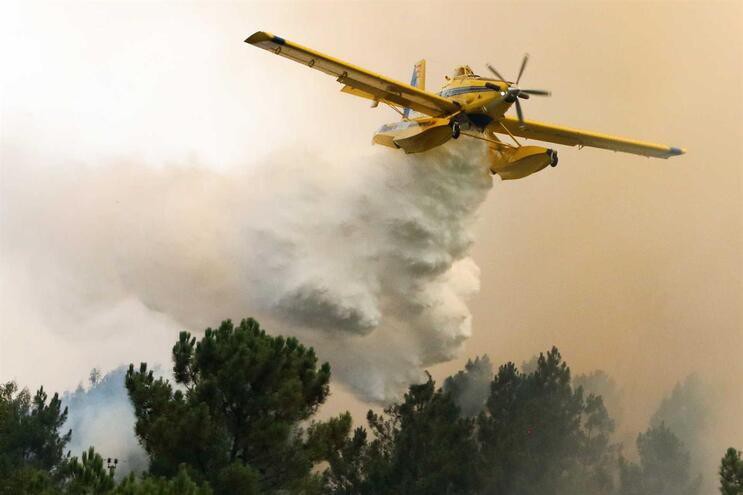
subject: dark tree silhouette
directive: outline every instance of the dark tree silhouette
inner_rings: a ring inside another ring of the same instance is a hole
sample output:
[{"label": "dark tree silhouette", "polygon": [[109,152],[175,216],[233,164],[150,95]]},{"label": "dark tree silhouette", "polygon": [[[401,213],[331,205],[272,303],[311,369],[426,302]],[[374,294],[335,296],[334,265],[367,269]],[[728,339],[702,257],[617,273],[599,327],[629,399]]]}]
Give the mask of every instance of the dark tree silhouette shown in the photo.
[{"label": "dark tree silhouette", "polygon": [[637,446],[640,457],[639,465],[620,459],[620,495],[695,495],[699,493],[701,484],[701,474],[693,478],[690,472],[690,456],[684,445],[671,430],[662,423],[657,426],[649,428],[646,432],[638,435]]},{"label": "dark tree silhouette", "polygon": [[369,495],[399,493],[414,495],[438,494],[448,495],[477,493],[477,448],[474,437],[474,420],[461,417],[459,409],[452,398],[441,390],[436,390],[434,382],[429,375],[427,382],[410,387],[402,402],[386,408],[384,414],[368,413],[367,420],[374,439],[368,442],[364,429],[357,429],[342,450],[339,458],[331,460],[330,469],[325,473],[327,493]]},{"label": "dark tree silhouette", "polygon": [[572,389],[570,370],[555,347],[545,354],[540,354],[532,371],[527,373],[519,371],[513,363],[502,365],[491,384],[491,388],[485,411],[478,417],[478,436],[482,458],[485,493],[553,494],[558,493],[610,493],[612,489],[611,469],[614,464],[614,449],[610,446],[609,437],[614,427],[599,396],[584,397],[582,388]]},{"label": "dark tree silhouette", "polygon": [[59,433],[67,418],[67,408],[62,409],[61,401],[56,393],[50,400],[42,386],[32,398],[27,389],[19,390],[14,381],[0,385],[0,494],[37,493],[54,493],[53,487],[61,479],[65,461],[64,450],[72,432]]},{"label": "dark tree silhouette", "polygon": [[731,447],[726,452],[722,459],[719,470],[720,482],[720,491],[722,495],[743,495],[743,460],[741,457],[741,452]]},{"label": "dark tree silhouette", "polygon": [[245,319],[236,327],[227,320],[217,330],[207,329],[200,341],[183,331],[173,349],[175,386],[163,378],[156,379],[144,362],[137,371],[132,364],[126,376],[126,386],[135,409],[137,434],[151,459],[150,473],[157,475],[175,476],[181,464],[185,464],[195,481],[208,480],[219,493],[254,493],[258,490],[316,490],[320,480],[311,473],[317,453],[324,451],[312,444],[320,442],[320,426],[311,427],[312,434],[308,435],[300,427],[300,423],[310,418],[327,396],[330,368],[327,362],[318,368],[315,351],[302,345],[295,339],[269,336],[254,319]]}]

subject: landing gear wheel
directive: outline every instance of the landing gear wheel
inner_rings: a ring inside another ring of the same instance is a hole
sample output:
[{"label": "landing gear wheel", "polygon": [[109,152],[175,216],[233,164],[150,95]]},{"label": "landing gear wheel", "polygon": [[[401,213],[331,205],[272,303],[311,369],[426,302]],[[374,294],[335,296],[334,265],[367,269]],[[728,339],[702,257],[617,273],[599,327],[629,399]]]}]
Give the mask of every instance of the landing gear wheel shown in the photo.
[{"label": "landing gear wheel", "polygon": [[456,139],[460,136],[461,132],[460,124],[457,122],[453,122],[452,125],[452,139]]},{"label": "landing gear wheel", "polygon": [[553,150],[549,150],[550,162],[550,166],[552,167],[556,167],[558,163],[558,157],[557,152]]}]

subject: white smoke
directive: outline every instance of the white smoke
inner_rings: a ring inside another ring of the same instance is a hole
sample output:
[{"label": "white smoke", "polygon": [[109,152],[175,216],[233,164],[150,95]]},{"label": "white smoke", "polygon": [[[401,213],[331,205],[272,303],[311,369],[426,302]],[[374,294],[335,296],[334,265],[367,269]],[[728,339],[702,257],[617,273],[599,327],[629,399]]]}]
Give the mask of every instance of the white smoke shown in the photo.
[{"label": "white smoke", "polygon": [[284,151],[250,167],[251,172],[218,173],[197,165],[150,167],[130,161],[87,168],[67,163],[40,164],[7,148],[3,153],[2,210],[2,372],[21,376],[34,365],[21,357],[22,351],[36,345],[39,357],[79,378],[95,365],[106,369],[141,360],[167,362],[177,330],[188,329],[195,333],[224,319],[256,315],[272,333],[294,334],[316,348],[321,359],[331,361],[335,378],[346,383],[363,399],[384,401],[397,397],[407,384],[421,378],[422,368],[453,358],[472,331],[466,298],[478,289],[479,269],[468,256],[475,213],[491,186],[482,145],[460,141],[417,156],[379,148],[362,157],[328,159],[298,151]]},{"label": "white smoke", "polygon": [[[92,445],[104,459],[116,459],[116,468],[115,473],[119,478],[129,473],[146,471],[148,467],[148,460],[145,452],[134,434],[135,417],[133,407],[126,392],[124,380],[127,368],[123,366],[110,372],[86,389],[80,386],[73,393],[67,392],[62,397],[63,404],[68,408],[68,418],[62,430],[72,432],[70,441],[66,448],[74,456],[78,457]],[[154,369],[159,374],[161,370]]]}]

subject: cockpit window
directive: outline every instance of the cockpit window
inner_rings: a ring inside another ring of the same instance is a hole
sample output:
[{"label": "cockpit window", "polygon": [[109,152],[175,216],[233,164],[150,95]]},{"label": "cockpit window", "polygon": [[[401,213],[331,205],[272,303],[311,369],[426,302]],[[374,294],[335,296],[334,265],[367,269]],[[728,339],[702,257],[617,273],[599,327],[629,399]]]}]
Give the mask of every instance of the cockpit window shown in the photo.
[{"label": "cockpit window", "polygon": [[460,66],[455,68],[452,74],[452,78],[478,78],[479,76],[475,74],[473,70],[467,65],[463,65],[465,66]]}]

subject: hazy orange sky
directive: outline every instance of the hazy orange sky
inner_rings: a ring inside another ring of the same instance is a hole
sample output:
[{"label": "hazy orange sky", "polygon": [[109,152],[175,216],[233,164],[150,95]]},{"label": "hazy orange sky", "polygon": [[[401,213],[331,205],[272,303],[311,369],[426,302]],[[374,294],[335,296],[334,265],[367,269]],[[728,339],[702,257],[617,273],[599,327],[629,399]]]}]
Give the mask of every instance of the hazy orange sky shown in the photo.
[{"label": "hazy orange sky", "polygon": [[[487,353],[495,363],[525,360],[555,344],[577,373],[603,367],[624,390],[626,424],[639,429],[674,384],[696,371],[722,394],[717,423],[721,443],[743,446],[739,412],[743,409],[743,61],[743,2],[623,2],[316,2],[256,3],[108,2],[2,3],[0,18],[2,61],[2,173],[7,177],[18,153],[40,162],[64,160],[95,169],[120,160],[134,160],[157,167],[193,162],[221,172],[239,169],[247,161],[289,144],[329,155],[367,147],[377,126],[397,118],[394,112],[342,94],[333,79],[242,43],[255,30],[265,30],[401,80],[407,80],[416,60],[427,59],[429,89],[436,88],[455,65],[466,63],[481,72],[488,61],[506,75],[515,75],[524,51],[532,56],[521,86],[550,89],[552,98],[530,99],[523,107],[528,118],[685,147],[689,154],[666,161],[590,149],[559,148],[560,165],[520,181],[496,182],[479,214],[473,256],[480,268],[481,291],[472,301],[473,333],[460,359],[433,368],[438,379],[460,368],[467,357]],[[81,377],[18,356],[37,353],[27,345],[45,346],[43,339],[18,339],[11,334],[21,331],[3,315],[0,346],[0,378],[73,387]],[[338,386],[326,410],[350,407],[357,414],[366,408]],[[3,309],[15,304],[12,288],[3,288]],[[3,203],[3,222],[20,218]]]}]

